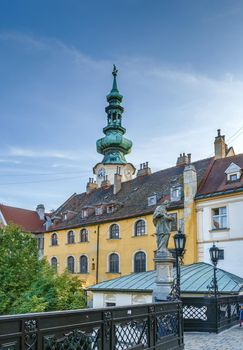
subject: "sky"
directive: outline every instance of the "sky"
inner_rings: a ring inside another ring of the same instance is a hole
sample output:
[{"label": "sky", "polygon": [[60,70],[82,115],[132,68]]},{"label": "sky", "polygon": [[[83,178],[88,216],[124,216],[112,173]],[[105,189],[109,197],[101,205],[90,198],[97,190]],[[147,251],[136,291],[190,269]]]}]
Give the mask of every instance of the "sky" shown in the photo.
[{"label": "sky", "polygon": [[213,154],[213,144],[217,128],[221,129],[237,153],[243,153],[243,1],[233,0],[125,0],[118,2],[106,0],[34,0],[0,0],[0,203],[34,210],[39,203],[43,203],[48,211],[56,208],[74,193],[83,192],[94,165],[103,159],[96,151],[96,140],[103,136],[102,129],[106,123],[106,96],[112,85],[112,67],[115,63],[118,68],[118,87],[124,98],[123,126],[127,129],[126,136],[133,141],[132,153],[126,158],[138,168],[140,163],[148,161],[153,172],[174,165],[180,152],[192,153],[192,160],[207,158]]}]

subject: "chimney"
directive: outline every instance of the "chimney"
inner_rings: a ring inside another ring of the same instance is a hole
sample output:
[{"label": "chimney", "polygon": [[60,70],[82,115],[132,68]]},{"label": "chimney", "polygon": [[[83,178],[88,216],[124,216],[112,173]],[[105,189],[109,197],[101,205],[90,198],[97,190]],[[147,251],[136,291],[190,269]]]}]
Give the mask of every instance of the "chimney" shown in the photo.
[{"label": "chimney", "polygon": [[109,180],[108,179],[108,175],[105,175],[105,179],[102,181],[101,186],[101,187],[105,189],[111,186],[111,184]]},{"label": "chimney", "polygon": [[197,236],[196,218],[195,197],[197,190],[197,173],[195,167],[191,164],[185,166],[183,173],[183,182],[184,200],[183,219],[184,227],[184,232],[187,237],[187,242],[186,244],[188,251],[192,251],[192,254],[190,256],[190,263],[194,263],[197,259],[197,250],[192,248],[196,246]]},{"label": "chimney", "polygon": [[187,156],[184,152],[183,154],[181,153],[179,157],[178,156],[176,166],[187,165],[191,163],[191,153],[188,153]]},{"label": "chimney", "polygon": [[45,219],[45,208],[43,204],[38,204],[40,205],[37,205],[36,211],[39,216],[39,219],[44,221]]},{"label": "chimney", "polygon": [[114,175],[114,180],[113,193],[116,194],[121,190],[121,183],[122,177],[120,173],[121,169],[121,168],[117,166],[117,170],[115,174]]},{"label": "chimney", "polygon": [[142,176],[151,175],[151,168],[148,166],[148,162],[140,164],[140,168],[137,172],[137,177]]},{"label": "chimney", "polygon": [[86,186],[86,193],[88,194],[92,192],[93,190],[97,189],[98,185],[97,184],[94,180],[93,178],[89,178],[89,180]]},{"label": "chimney", "polygon": [[227,151],[227,144],[225,142],[225,135],[221,135],[221,131],[219,128],[217,131],[217,136],[215,138],[214,145],[215,155],[215,159],[224,158],[226,157]]}]

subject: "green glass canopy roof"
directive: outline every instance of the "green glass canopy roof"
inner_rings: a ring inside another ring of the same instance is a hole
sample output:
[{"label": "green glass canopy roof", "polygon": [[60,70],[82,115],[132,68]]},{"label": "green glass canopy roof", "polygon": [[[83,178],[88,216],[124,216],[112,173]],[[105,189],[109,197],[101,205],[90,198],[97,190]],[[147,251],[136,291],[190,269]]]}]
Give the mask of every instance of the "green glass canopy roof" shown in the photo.
[{"label": "green glass canopy roof", "polygon": [[[156,271],[147,271],[149,272],[135,273],[100,283],[89,287],[90,291],[135,292],[152,293],[155,283]],[[207,293],[208,291],[207,287],[211,282],[213,275],[213,266],[206,263],[195,263],[197,264],[186,265],[181,267],[181,289],[182,293]],[[220,269],[217,269],[217,276],[219,292],[222,293],[237,293],[242,289],[243,283],[243,278]],[[174,278],[176,273],[174,268]]]}]

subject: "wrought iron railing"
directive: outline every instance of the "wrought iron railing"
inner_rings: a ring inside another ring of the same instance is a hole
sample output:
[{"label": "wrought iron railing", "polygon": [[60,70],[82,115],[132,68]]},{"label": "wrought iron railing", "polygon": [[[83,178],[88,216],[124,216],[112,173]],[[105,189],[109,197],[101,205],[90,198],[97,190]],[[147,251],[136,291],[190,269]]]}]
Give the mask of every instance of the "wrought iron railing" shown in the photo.
[{"label": "wrought iron railing", "polygon": [[218,333],[238,323],[239,317],[239,304],[243,303],[243,296],[220,296],[216,298],[214,297],[186,297],[182,298],[183,304],[184,331],[213,332]]},{"label": "wrought iron railing", "polygon": [[60,312],[41,313],[9,316],[0,316],[0,350],[57,350],[61,349],[70,350],[78,349],[87,350],[108,350],[149,349],[169,350],[184,349],[183,341],[182,310],[181,304],[176,302],[167,302],[163,303],[101,309],[90,309]]}]

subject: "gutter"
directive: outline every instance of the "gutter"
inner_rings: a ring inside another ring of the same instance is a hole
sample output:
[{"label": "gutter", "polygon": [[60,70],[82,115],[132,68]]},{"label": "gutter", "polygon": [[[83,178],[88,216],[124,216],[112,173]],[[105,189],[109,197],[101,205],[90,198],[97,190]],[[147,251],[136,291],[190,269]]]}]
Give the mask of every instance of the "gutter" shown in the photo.
[{"label": "gutter", "polygon": [[218,196],[220,196],[233,193],[238,193],[243,192],[243,187],[241,187],[237,189],[230,189],[223,191],[216,192],[207,194],[198,195],[195,197],[195,201],[196,200],[207,198],[210,198]]},{"label": "gutter", "polygon": [[[54,232],[58,230],[70,229],[74,228],[85,227],[95,225],[99,225],[99,223],[113,222],[119,220],[125,220],[129,218],[135,218],[145,216],[153,213],[154,211],[155,210],[150,210],[144,212],[131,214],[123,216],[121,216],[105,218],[91,222],[91,221],[84,223],[84,222],[76,224],[63,226],[60,226],[53,228],[43,232],[45,233],[50,232]],[[182,203],[179,204],[174,206],[169,207],[168,211],[173,210],[183,209],[184,208],[184,204]]]}]

